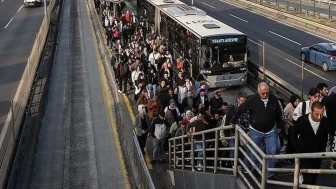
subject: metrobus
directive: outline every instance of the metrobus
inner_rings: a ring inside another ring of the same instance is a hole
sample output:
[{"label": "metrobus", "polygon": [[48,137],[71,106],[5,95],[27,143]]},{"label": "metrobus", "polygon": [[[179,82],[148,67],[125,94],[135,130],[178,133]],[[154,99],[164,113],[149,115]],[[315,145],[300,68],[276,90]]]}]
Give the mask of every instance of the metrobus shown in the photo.
[{"label": "metrobus", "polygon": [[148,6],[140,6],[140,9],[147,12],[149,25],[154,25],[155,32],[166,39],[169,48],[172,52],[174,58],[183,57],[187,60],[190,75],[194,78],[199,74],[201,74],[209,87],[213,88],[242,85],[246,84],[247,80],[247,67],[249,52],[247,45],[247,36],[243,33],[207,15],[204,11],[197,8],[189,6],[179,1],[145,0],[140,1]]}]

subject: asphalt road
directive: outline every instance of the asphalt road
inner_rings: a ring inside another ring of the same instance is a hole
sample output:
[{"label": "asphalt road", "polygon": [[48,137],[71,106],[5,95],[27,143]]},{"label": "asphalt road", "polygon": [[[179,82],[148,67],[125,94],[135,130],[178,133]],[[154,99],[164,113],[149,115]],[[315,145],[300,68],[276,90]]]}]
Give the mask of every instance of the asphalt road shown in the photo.
[{"label": "asphalt road", "polygon": [[[309,46],[313,44],[328,41],[316,35],[293,27],[250,11],[231,5],[230,2],[217,0],[204,0],[200,1],[194,1],[194,5],[206,11],[207,14],[246,34],[249,39],[249,45],[251,52],[250,60],[258,64],[262,65],[262,48],[258,45],[259,41],[264,41],[267,45],[265,47],[265,67],[269,70],[295,87],[299,89],[301,88],[301,63],[299,60],[300,49],[305,46]],[[304,79],[304,92],[306,93],[319,82],[324,82],[332,86],[336,85],[336,72],[325,72],[319,67],[309,64],[305,64]],[[183,1],[190,4],[190,1]]]},{"label": "asphalt road", "polygon": [[14,97],[16,91],[24,69],[26,65],[28,57],[32,49],[36,34],[38,31],[42,22],[44,15],[43,7],[23,8],[23,0],[4,0],[0,0],[0,92],[0,130],[2,130],[3,125],[8,113],[11,101]]}]

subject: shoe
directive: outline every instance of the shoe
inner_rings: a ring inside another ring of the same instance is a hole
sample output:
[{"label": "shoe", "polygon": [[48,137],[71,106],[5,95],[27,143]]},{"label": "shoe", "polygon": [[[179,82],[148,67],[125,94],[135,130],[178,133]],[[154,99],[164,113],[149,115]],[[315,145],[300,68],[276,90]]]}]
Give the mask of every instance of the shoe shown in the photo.
[{"label": "shoe", "polygon": [[197,166],[201,166],[197,168],[198,171],[202,171],[202,164],[198,164]]},{"label": "shoe", "polygon": [[303,180],[303,176],[304,175],[300,174],[299,179],[299,183],[302,184],[304,179]]},{"label": "shoe", "polygon": [[126,96],[126,93],[123,93],[124,96]]},{"label": "shoe", "polygon": [[119,93],[122,93],[122,91],[118,90]]},{"label": "shoe", "polygon": [[154,165],[156,162],[156,160],[151,160],[151,164]]}]

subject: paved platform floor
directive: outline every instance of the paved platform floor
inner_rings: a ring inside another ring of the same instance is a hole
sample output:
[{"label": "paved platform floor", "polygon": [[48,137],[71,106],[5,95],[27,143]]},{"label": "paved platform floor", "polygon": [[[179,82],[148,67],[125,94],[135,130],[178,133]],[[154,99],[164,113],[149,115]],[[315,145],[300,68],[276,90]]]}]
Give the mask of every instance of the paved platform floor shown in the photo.
[{"label": "paved platform floor", "polygon": [[115,139],[117,133],[113,132],[115,125],[113,125],[107,109],[106,101],[106,93],[100,72],[101,66],[95,46],[95,40],[88,15],[86,1],[80,0],[64,0],[61,16],[57,48],[51,76],[45,112],[39,134],[33,164],[30,183],[30,188],[111,188],[115,189],[130,188],[129,182],[122,155],[118,149],[119,142]]}]

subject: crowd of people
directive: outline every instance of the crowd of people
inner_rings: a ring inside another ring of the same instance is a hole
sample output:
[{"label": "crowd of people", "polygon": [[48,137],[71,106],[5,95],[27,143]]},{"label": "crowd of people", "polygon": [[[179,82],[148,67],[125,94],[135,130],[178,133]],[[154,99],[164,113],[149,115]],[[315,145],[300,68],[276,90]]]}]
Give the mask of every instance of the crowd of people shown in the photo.
[{"label": "crowd of people", "polygon": [[[213,97],[209,98],[207,84],[203,80],[202,75],[198,75],[194,82],[189,76],[188,65],[182,56],[174,60],[168,47],[166,39],[157,35],[152,28],[145,27],[135,14],[128,11],[115,17],[112,13],[112,7],[104,3],[96,3],[97,11],[101,11],[102,21],[106,35],[106,45],[115,53],[111,60],[118,85],[118,92],[127,95],[129,91],[134,89],[134,99],[137,104],[139,113],[136,117],[135,128],[140,146],[143,152],[146,145],[147,136],[152,136],[154,145],[151,163],[165,163],[164,152],[168,153],[168,138],[185,135],[192,137],[193,133],[213,128],[239,125],[247,133],[254,143],[263,149],[267,155],[277,154],[286,141],[285,152],[289,154],[294,153],[305,153],[335,151],[336,94],[328,94],[328,86],[323,83],[318,84],[316,88],[309,89],[309,100],[303,102],[299,95],[293,94],[287,105],[280,99],[271,94],[267,83],[259,83],[258,88],[258,93],[249,96],[241,91],[237,96],[236,103],[228,104],[222,96],[220,91],[216,91]],[[233,139],[226,141],[225,137],[233,137],[236,132],[232,129],[220,131],[220,146],[234,147],[235,143]],[[322,159],[302,159],[300,168],[309,168],[320,169]],[[315,184],[317,175],[303,173],[300,180],[306,184]],[[220,167],[233,167],[230,161],[220,161]],[[268,160],[266,165],[270,168],[275,168],[276,160]],[[197,159],[196,164],[197,170],[202,170],[203,160]],[[233,158],[234,152],[224,153],[220,156]],[[268,179],[275,179],[275,172],[267,172]],[[245,157],[244,162],[252,171],[254,169]],[[195,143],[195,149],[203,149],[202,143]],[[251,156],[252,160],[256,162],[255,158],[246,147],[246,152]],[[331,168],[336,168],[335,160],[331,160]],[[203,153],[199,151],[195,154],[199,157],[203,157]],[[203,140],[198,136],[194,136],[194,141]],[[208,138],[213,136],[207,134]]]}]

